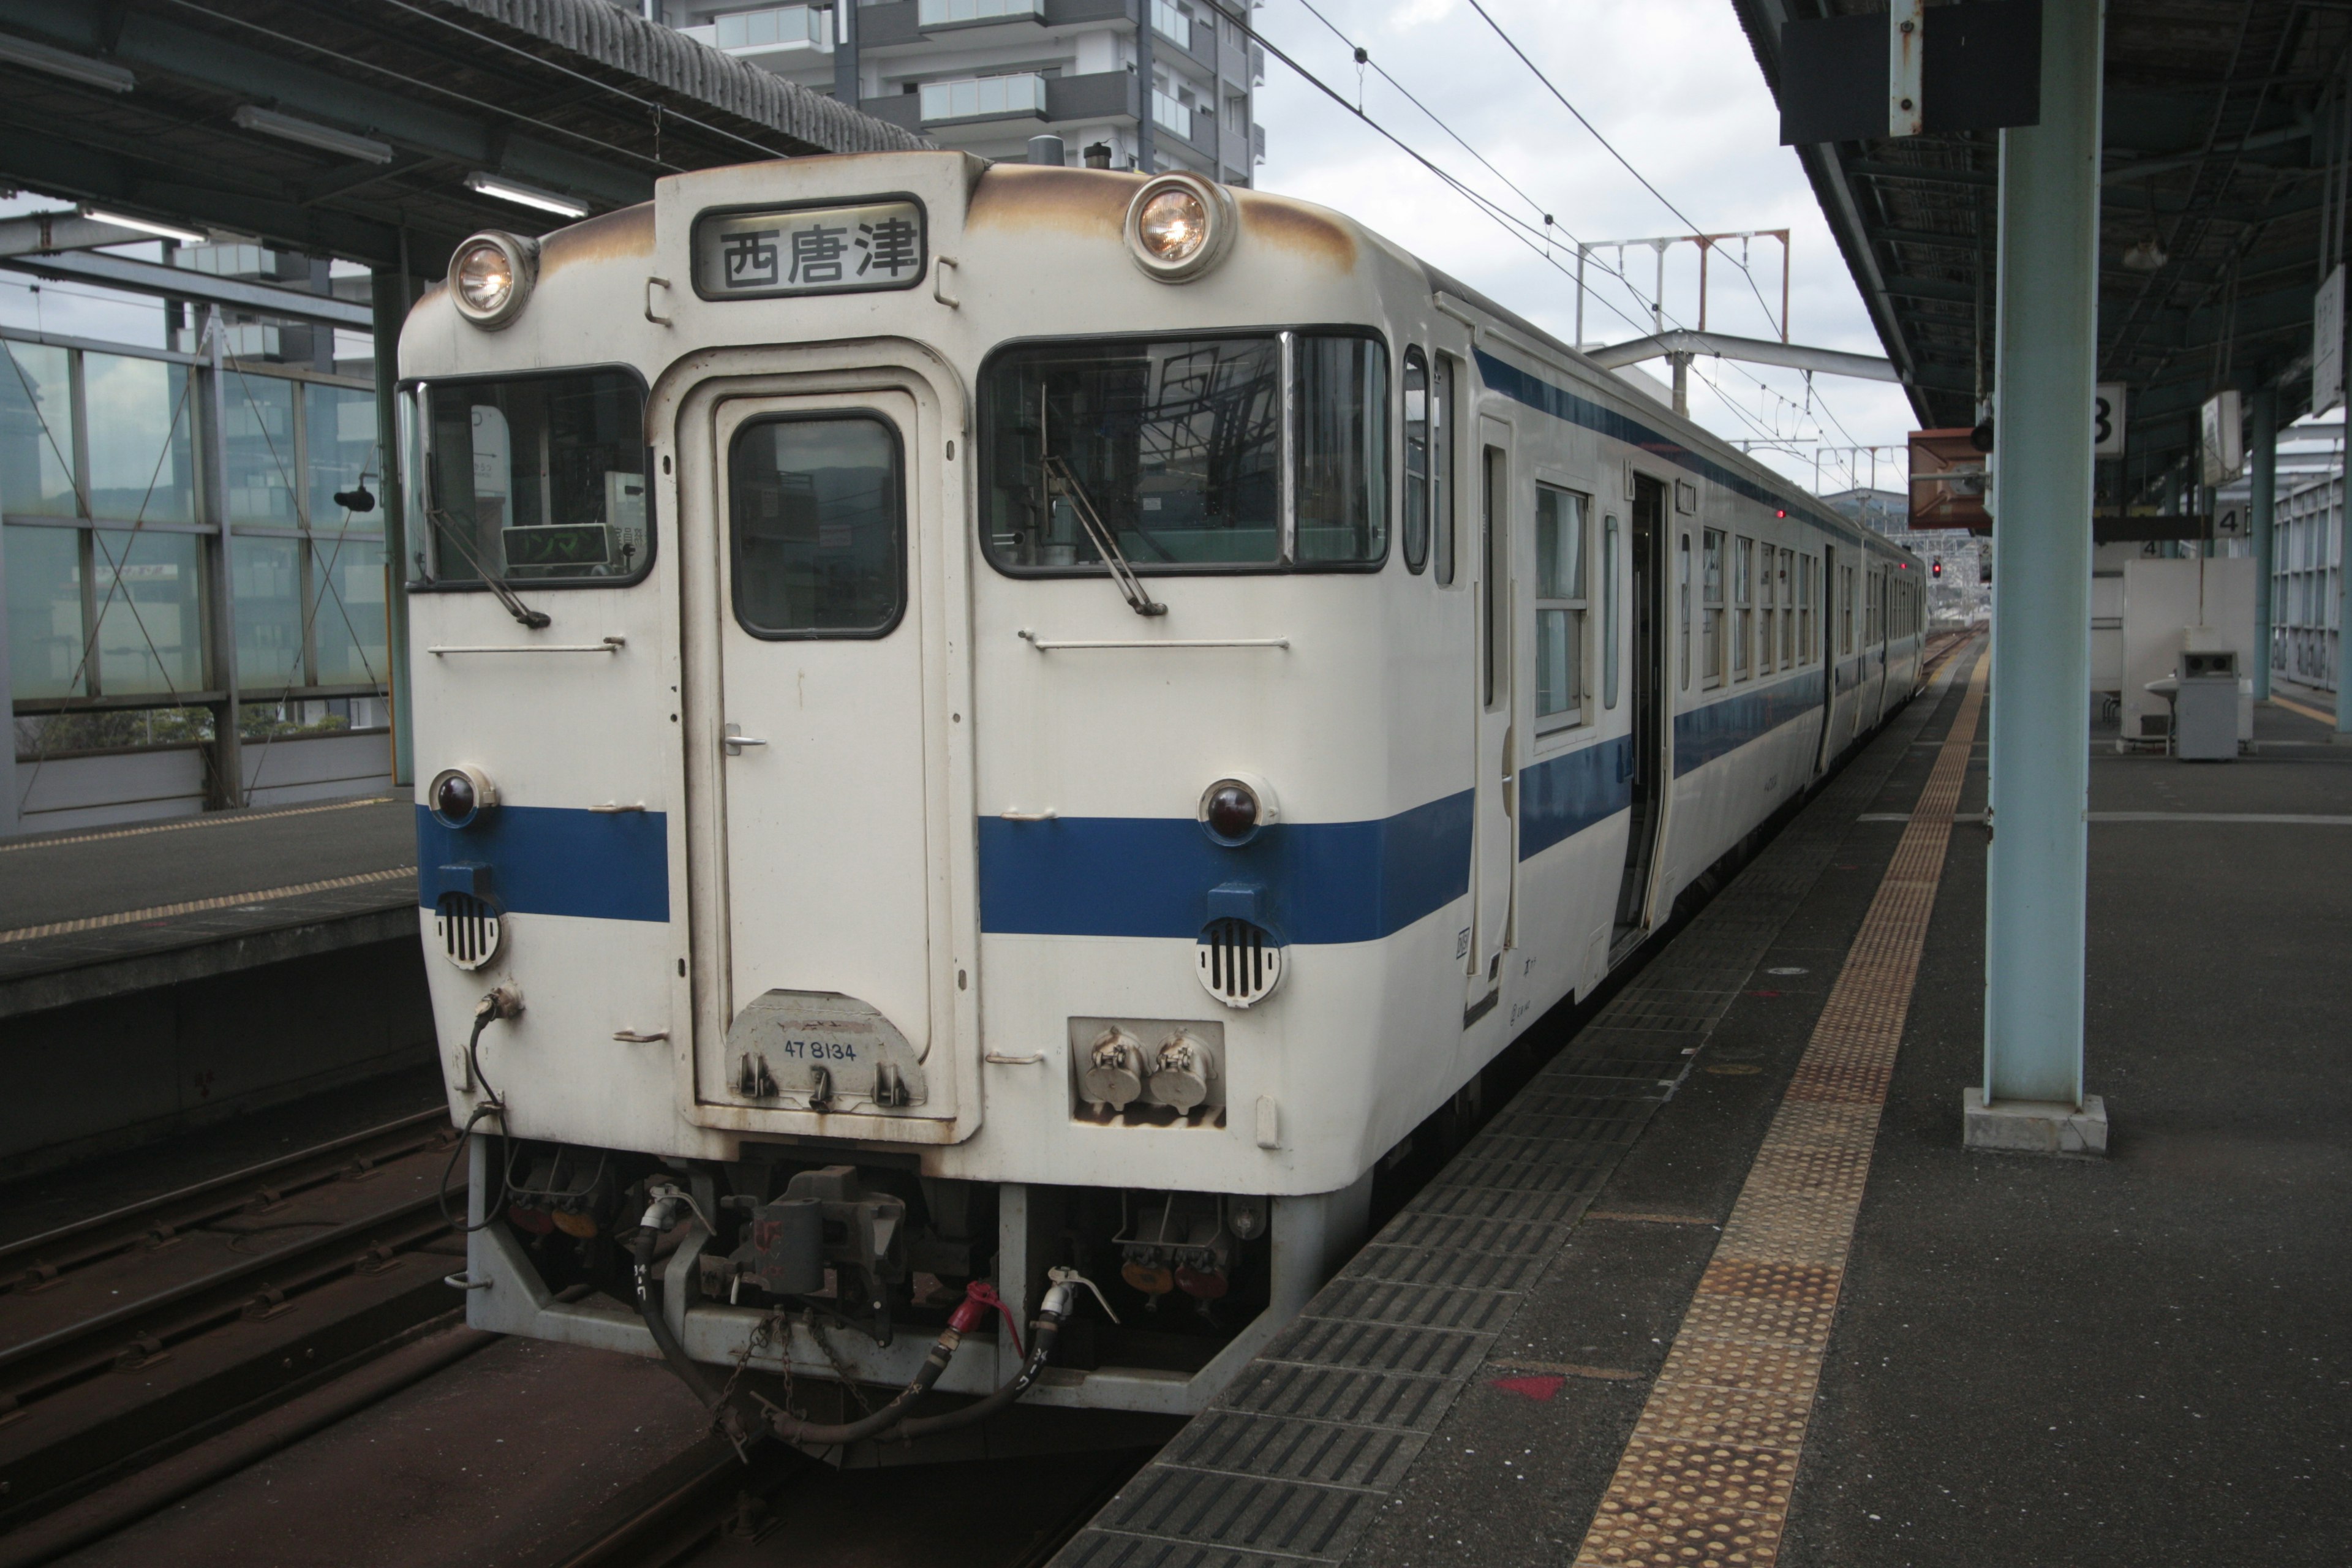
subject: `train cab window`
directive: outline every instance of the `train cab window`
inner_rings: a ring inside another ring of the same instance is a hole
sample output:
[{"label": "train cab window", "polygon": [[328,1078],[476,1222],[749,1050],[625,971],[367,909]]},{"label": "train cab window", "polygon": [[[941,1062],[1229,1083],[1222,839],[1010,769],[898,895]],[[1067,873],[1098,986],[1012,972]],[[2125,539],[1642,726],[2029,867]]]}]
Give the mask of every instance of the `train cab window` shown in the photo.
[{"label": "train cab window", "polygon": [[1732,592],[1733,614],[1733,634],[1731,641],[1731,676],[1735,680],[1747,679],[1750,673],[1754,645],[1754,542],[1742,536],[1735,540]]},{"label": "train cab window", "polygon": [[1725,534],[1721,530],[1706,529],[1703,533],[1701,657],[1702,687],[1718,687],[1724,680],[1725,605]]},{"label": "train cab window", "polygon": [[628,371],[603,370],[508,378],[432,383],[409,395],[422,402],[423,484],[412,488],[412,506],[420,515],[412,537],[430,547],[425,570],[439,584],[613,582],[638,580],[650,566],[653,541],[642,384]]},{"label": "train cab window", "polygon": [[1442,586],[1454,584],[1457,574],[1455,456],[1457,442],[1455,420],[1455,360],[1442,353],[1436,357],[1432,390],[1432,543],[1435,581]]},{"label": "train cab window", "polygon": [[1679,688],[1689,689],[1691,677],[1692,600],[1692,543],[1690,532],[1684,531],[1678,534],[1675,586]]},{"label": "train cab window", "polygon": [[1431,512],[1433,492],[1431,456],[1432,402],[1428,365],[1423,350],[1410,346],[1403,356],[1404,467],[1402,546],[1407,571],[1419,575],[1426,567],[1430,545]]},{"label": "train cab window", "polygon": [[731,598],[738,621],[751,635],[765,638],[866,637],[887,635],[903,615],[906,545],[902,453],[895,427],[877,416],[853,416],[764,419],[742,426],[732,439],[728,469]]},{"label": "train cab window", "polygon": [[[1387,549],[1391,464],[1388,363],[1378,341],[1350,334],[1264,333],[1253,336],[1074,341],[1014,345],[994,354],[980,374],[981,535],[991,563],[1013,575],[1102,574],[1106,570],[1079,510],[1089,509],[1130,565],[1143,574],[1270,568],[1378,566]],[[1285,522],[1283,458],[1286,421],[1293,427],[1295,517]],[[1290,410],[1283,405],[1286,357],[1295,396]]]},{"label": "train cab window", "polygon": [[1588,600],[1587,564],[1589,499],[1581,495],[1538,483],[1536,495],[1537,588],[1535,608],[1536,710],[1538,731],[1580,722],[1582,717]]}]

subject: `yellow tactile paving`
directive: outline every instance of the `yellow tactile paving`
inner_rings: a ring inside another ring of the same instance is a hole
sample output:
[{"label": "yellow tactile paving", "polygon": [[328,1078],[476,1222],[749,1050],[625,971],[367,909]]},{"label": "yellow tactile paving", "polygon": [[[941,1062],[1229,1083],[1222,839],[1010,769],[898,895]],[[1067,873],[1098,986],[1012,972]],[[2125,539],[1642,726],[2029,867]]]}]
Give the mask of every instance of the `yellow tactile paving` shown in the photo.
[{"label": "yellow tactile paving", "polygon": [[1583,1568],[1768,1568],[1776,1562],[1886,1089],[1908,1009],[1970,747],[1979,726],[1990,661],[1979,659],[1954,722],[1743,1187],[1575,1563]]},{"label": "yellow tactile paving", "polygon": [[262,903],[336,889],[416,877],[418,868],[413,865],[380,871],[324,879],[264,890],[220,896],[169,905],[0,931],[0,944],[74,933],[250,904]]}]

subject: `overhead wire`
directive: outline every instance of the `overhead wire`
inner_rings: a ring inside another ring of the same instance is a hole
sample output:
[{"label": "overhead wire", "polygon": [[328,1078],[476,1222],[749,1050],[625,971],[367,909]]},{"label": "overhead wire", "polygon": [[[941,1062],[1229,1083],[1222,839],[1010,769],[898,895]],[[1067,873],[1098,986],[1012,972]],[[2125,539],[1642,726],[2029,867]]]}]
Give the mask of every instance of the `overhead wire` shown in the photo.
[{"label": "overhead wire", "polygon": [[[1331,33],[1356,54],[1360,64],[1368,65],[1453,141],[1460,145],[1529,206],[1544,217],[1547,227],[1540,230],[1533,224],[1520,218],[1435,163],[1370,116],[1360,104],[1352,102],[1245,22],[1241,24],[1241,30],[1320,92],[1367,125],[1500,224],[1555,269],[1572,276],[1562,262],[1549,252],[1551,215],[1545,211],[1543,205],[1507,175],[1441,117],[1370,56],[1370,51],[1351,38],[1310,0],[1301,0],[1301,4]],[[1591,257],[1589,261],[1597,270],[1624,285],[1639,309],[1653,309],[1639,287],[1621,269]],[[1738,361],[1728,361],[1734,370],[1756,384],[1761,391],[1795,409],[1797,404]],[[1621,309],[1607,294],[1595,289],[1593,300],[1638,332],[1649,326]],[[1711,379],[1708,383],[1727,407],[1733,409],[1745,423],[1774,441],[1781,438],[1776,434],[1766,432],[1721,390]],[[1627,163],[1628,169],[1682,222],[1696,226]],[[1572,245],[1583,246],[1574,234],[1562,226],[1559,237]],[[1843,432],[1844,428],[1823,401],[1822,409]],[[1657,311],[1679,327],[1684,324],[1661,308]],[[1546,79],[1544,84],[1566,103],[1565,98]],[[1570,111],[1591,129],[1580,112],[1570,103]],[[1623,158],[1610,145],[1611,153],[1623,163]],[[1746,271],[1745,263],[1732,262]]]}]

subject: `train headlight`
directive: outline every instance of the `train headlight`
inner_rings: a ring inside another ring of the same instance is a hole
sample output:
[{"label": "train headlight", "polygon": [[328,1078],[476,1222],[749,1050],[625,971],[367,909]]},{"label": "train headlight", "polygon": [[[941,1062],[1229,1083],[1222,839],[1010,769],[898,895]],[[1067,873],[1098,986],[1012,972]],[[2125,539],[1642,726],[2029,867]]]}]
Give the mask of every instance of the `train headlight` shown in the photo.
[{"label": "train headlight", "polygon": [[1198,818],[1212,839],[1222,845],[1234,847],[1251,841],[1261,828],[1276,820],[1278,811],[1272,791],[1264,780],[1253,774],[1236,773],[1219,778],[1203,791],[1198,808]]},{"label": "train headlight", "polygon": [[1239,222],[1232,198],[1223,187],[1189,174],[1164,174],[1143,184],[1129,205],[1126,225],[1131,252],[1144,271],[1163,281],[1181,282],[1201,276],[1215,265],[1229,247]]},{"label": "train headlight", "polygon": [[445,769],[434,777],[425,795],[429,810],[444,826],[453,828],[467,827],[498,805],[497,788],[483,771],[469,764]]},{"label": "train headlight", "polygon": [[451,296],[460,313],[478,327],[493,330],[506,325],[517,316],[530,295],[535,275],[537,253],[536,243],[498,231],[485,231],[464,241],[453,255],[448,276]]}]

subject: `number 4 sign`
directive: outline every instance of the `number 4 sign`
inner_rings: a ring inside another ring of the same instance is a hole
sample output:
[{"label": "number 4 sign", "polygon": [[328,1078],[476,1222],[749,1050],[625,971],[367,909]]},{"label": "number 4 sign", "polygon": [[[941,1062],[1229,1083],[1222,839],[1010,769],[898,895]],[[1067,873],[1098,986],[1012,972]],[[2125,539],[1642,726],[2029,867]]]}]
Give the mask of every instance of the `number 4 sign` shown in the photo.
[{"label": "number 4 sign", "polygon": [[2095,384],[2094,408],[2094,453],[2096,458],[2123,458],[2126,450],[2126,385],[2118,383],[2104,383]]}]

